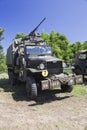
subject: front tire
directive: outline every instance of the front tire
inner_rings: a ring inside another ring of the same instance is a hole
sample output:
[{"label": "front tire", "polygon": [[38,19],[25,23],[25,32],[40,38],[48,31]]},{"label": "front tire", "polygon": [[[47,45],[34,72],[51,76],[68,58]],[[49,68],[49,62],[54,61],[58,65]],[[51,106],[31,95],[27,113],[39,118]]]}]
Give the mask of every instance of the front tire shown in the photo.
[{"label": "front tire", "polygon": [[61,87],[61,91],[64,92],[70,92],[68,93],[72,92],[73,88],[72,84],[71,86],[69,85],[62,85]]},{"label": "front tire", "polygon": [[26,83],[26,88],[27,96],[32,99],[37,97],[37,88],[36,83],[33,77],[28,77]]},{"label": "front tire", "polygon": [[75,74],[77,75],[81,75],[82,73],[80,69],[76,68],[74,71]]}]

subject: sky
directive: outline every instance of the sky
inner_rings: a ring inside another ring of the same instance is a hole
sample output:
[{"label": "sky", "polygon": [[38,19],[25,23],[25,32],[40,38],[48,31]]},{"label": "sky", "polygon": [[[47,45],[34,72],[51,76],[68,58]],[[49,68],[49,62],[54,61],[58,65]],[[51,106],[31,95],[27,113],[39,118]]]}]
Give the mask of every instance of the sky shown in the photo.
[{"label": "sky", "polygon": [[78,41],[82,42],[87,41],[87,0],[0,0],[0,28],[4,28],[4,40],[2,40],[2,44],[4,53],[6,54],[8,48],[16,34],[19,33],[24,32],[22,33],[28,34],[37,26],[44,17],[46,17],[46,20],[41,25],[37,31],[39,33],[40,33],[44,30],[46,33],[50,33],[53,30],[60,33],[60,34],[64,34],[72,44]]}]

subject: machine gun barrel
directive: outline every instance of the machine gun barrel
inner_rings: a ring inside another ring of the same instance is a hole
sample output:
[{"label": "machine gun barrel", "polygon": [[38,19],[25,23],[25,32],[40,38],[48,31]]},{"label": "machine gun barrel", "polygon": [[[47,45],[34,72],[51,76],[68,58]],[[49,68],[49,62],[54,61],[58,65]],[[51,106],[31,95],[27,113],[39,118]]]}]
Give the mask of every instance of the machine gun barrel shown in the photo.
[{"label": "machine gun barrel", "polygon": [[46,18],[44,18],[36,27],[34,30],[29,33],[29,36],[34,34],[35,32],[42,23],[44,22]]},{"label": "machine gun barrel", "polygon": [[35,32],[38,28],[44,21],[46,18],[46,17],[32,30],[34,31],[32,31],[27,35],[23,38],[22,39],[21,41],[28,40],[31,35],[32,37],[35,33]]}]

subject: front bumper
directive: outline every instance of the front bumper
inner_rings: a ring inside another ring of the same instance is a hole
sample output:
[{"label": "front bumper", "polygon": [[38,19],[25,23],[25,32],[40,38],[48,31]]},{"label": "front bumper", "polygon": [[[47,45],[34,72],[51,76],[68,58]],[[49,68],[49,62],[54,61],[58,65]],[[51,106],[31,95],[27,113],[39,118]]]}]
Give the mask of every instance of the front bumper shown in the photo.
[{"label": "front bumper", "polygon": [[81,75],[77,76],[72,74],[69,75],[65,74],[60,74],[58,75],[54,75],[50,77],[46,78],[46,79],[41,81],[42,90],[47,89],[60,88],[60,87],[65,85],[72,86],[76,84],[80,84],[83,83],[83,79]]},{"label": "front bumper", "polygon": [[42,90],[49,89],[51,89],[61,87],[61,84],[59,80],[55,80],[47,79],[46,80],[42,80],[41,82]]}]

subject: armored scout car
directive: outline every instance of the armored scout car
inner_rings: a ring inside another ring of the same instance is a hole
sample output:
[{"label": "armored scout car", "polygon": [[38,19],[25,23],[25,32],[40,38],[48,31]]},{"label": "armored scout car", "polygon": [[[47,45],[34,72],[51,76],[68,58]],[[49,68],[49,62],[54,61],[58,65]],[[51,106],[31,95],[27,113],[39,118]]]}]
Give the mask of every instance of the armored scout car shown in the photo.
[{"label": "armored scout car", "polygon": [[7,50],[7,63],[9,79],[11,84],[13,85],[17,83],[17,81],[25,82],[26,84],[26,91],[28,96],[34,98],[32,97],[36,97],[38,94],[38,90],[51,89],[55,88],[56,87],[60,87],[62,91],[67,92],[71,92],[75,83],[75,77],[71,74],[72,75],[65,74],[63,73],[62,60],[52,56],[52,50],[51,46],[46,45],[46,44],[42,38],[37,34],[35,32],[40,25],[45,19],[45,17],[36,28],[28,35],[23,38],[13,40],[12,43]]}]

